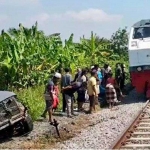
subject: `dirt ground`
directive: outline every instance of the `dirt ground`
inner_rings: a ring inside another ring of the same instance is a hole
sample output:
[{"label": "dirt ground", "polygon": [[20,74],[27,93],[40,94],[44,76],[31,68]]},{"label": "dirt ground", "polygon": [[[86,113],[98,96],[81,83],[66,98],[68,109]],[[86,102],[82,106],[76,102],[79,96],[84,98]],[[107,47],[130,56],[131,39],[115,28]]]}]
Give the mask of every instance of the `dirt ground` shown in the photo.
[{"label": "dirt ground", "polygon": [[[65,113],[63,116],[60,112],[56,112],[54,115],[54,118],[58,121],[59,125],[58,126],[60,135],[60,139],[57,134],[56,129],[54,126],[49,125],[47,119],[36,121],[34,124],[34,128],[32,132],[28,135],[20,137],[14,137],[11,139],[7,139],[3,141],[0,141],[0,149],[8,148],[11,149],[17,148],[22,149],[33,149],[50,148],[54,148],[55,146],[58,142],[62,142],[71,138],[81,133],[81,131],[89,126],[93,126],[97,121],[96,122],[91,120],[91,114],[94,118],[94,114],[79,113],[78,116],[73,117],[75,118],[67,118]],[[85,104],[85,110],[87,110],[89,103]],[[97,112],[99,112],[100,108],[101,107],[97,106]]]}]

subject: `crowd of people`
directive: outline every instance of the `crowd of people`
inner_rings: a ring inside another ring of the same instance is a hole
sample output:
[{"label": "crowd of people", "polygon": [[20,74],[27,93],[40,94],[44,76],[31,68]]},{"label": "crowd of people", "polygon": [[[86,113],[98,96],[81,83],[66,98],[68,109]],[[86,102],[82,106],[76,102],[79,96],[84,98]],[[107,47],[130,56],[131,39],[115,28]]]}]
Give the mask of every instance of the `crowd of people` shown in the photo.
[{"label": "crowd of people", "polygon": [[[46,106],[44,111],[42,115],[41,116],[45,118],[46,116],[47,111],[49,115],[49,120],[50,124],[53,124],[52,117],[53,111],[56,110],[59,103],[59,95],[62,94],[62,112],[66,112],[67,110],[67,117],[71,118],[75,115],[74,110],[74,105],[75,101],[77,101],[78,107],[78,112],[80,112],[84,111],[83,105],[85,102],[89,102],[89,109],[88,113],[92,113],[96,111],[96,105],[99,105],[99,100],[103,97],[109,105],[109,107],[112,111],[116,103],[120,102],[121,98],[125,96],[121,93],[124,87],[126,74],[125,64],[116,63],[115,73],[115,77],[113,77],[113,73],[111,68],[108,63],[103,66],[105,67],[100,68],[99,65],[95,65],[90,68],[91,69],[87,68],[82,69],[78,68],[76,73],[74,79],[69,68],[65,68],[63,73],[59,71],[55,73],[52,79],[49,79],[45,89],[44,95]],[[75,93],[77,93],[76,96],[75,98]],[[60,86],[60,91],[59,89]]]}]

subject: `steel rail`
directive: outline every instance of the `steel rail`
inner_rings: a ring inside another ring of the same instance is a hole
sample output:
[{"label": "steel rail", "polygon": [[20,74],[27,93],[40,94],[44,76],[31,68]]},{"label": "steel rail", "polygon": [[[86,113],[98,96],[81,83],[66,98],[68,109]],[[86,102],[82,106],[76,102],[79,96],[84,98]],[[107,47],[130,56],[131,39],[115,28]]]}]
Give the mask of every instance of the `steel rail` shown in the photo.
[{"label": "steel rail", "polygon": [[[143,147],[147,147],[145,148],[149,147],[150,149],[150,144],[129,144],[125,143],[128,142],[130,140],[130,141],[135,140],[137,141],[144,140],[139,138],[140,139],[129,139],[131,138],[133,134],[136,135],[134,134],[138,135],[136,134],[140,135],[144,135],[144,132],[140,133],[142,132],[133,132],[137,129],[141,127],[137,125],[139,124],[146,123],[148,122],[146,121],[150,122],[150,117],[143,118],[145,114],[147,108],[148,109],[150,106],[149,100],[148,100],[143,108],[133,120],[133,122],[124,130],[123,135],[122,133],[118,139],[117,137],[117,139],[111,147],[111,149],[131,148],[140,147],[138,148]],[[150,132],[146,132],[145,135],[150,134]],[[146,125],[145,129],[148,128]],[[148,139],[145,139],[146,140],[148,140]],[[149,138],[149,141],[150,139],[150,138]]]}]

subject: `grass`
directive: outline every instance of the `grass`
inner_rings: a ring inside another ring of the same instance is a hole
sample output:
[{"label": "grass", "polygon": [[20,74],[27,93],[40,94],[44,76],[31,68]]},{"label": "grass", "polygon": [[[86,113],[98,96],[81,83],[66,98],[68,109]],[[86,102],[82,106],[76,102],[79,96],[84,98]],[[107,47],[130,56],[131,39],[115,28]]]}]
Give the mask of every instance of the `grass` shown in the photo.
[{"label": "grass", "polygon": [[44,86],[38,86],[36,87],[31,87],[18,92],[19,91],[15,91],[15,92],[18,96],[19,101],[20,101],[25,104],[28,108],[31,115],[33,119],[34,120],[35,120],[41,115],[43,110],[44,110],[45,106],[44,98],[43,96],[44,90]]}]

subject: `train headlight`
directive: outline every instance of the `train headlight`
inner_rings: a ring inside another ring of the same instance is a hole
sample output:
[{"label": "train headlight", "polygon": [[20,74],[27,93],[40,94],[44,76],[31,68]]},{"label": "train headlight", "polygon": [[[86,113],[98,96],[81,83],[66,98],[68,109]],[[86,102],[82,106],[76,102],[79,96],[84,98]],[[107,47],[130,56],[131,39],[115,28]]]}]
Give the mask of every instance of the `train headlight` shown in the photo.
[{"label": "train headlight", "polygon": [[141,71],[143,69],[141,67],[137,67],[137,71]]},{"label": "train headlight", "polygon": [[131,43],[131,47],[133,47],[137,46],[137,41],[132,41]]}]

